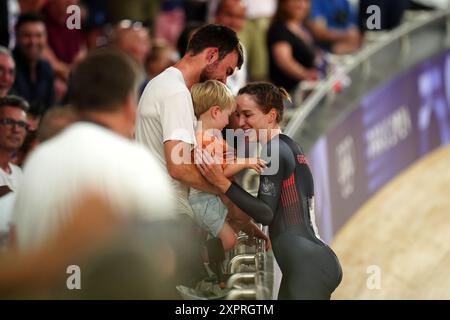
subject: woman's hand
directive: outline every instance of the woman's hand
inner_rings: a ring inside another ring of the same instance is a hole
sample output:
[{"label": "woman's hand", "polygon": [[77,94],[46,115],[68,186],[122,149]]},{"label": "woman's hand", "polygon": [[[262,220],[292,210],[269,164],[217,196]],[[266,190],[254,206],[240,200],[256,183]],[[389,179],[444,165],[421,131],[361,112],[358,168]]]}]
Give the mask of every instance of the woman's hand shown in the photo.
[{"label": "woman's hand", "polygon": [[222,164],[216,162],[213,158],[206,150],[201,150],[195,149],[195,162],[198,169],[208,182],[215,186],[219,189],[221,193],[225,193],[229,188],[231,184],[230,180],[227,179],[223,172]]},{"label": "woman's hand", "polygon": [[261,238],[259,239],[265,240],[265,250],[268,251],[271,249],[271,242],[269,237],[252,221],[250,221],[245,227],[243,230],[245,233],[251,237]]}]

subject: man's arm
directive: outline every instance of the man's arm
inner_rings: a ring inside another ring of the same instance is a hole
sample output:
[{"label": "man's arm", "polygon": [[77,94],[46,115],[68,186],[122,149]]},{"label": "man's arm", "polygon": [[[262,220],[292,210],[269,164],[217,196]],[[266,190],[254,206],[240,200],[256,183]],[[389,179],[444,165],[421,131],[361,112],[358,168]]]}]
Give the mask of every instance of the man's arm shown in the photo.
[{"label": "man's arm", "polygon": [[220,194],[219,190],[207,181],[198,170],[191,159],[191,147],[187,142],[172,140],[164,142],[164,149],[167,169],[171,177],[185,184],[190,187],[206,192],[216,194]]}]

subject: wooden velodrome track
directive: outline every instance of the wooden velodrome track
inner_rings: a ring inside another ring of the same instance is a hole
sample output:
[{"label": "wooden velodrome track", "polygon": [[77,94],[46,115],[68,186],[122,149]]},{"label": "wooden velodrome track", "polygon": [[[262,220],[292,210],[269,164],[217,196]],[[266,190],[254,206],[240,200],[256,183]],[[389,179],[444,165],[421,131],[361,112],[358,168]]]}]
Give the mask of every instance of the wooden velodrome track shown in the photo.
[{"label": "wooden velodrome track", "polygon": [[393,180],[366,203],[340,231],[336,236],[332,245],[341,262],[344,274],[341,284],[333,294],[332,299],[450,299],[450,145],[439,149],[419,160]]}]

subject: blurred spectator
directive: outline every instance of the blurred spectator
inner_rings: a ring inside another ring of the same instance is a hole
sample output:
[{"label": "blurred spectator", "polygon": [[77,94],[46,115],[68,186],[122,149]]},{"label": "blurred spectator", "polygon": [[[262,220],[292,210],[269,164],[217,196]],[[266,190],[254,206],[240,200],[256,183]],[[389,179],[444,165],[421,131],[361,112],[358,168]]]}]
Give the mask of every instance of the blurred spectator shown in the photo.
[{"label": "blurred spectator", "polygon": [[86,24],[86,38],[88,50],[105,45],[107,42],[107,37],[104,28],[107,23],[107,14],[106,10],[107,6],[107,0],[81,0],[81,2],[87,11]]},{"label": "blurred spectator", "polygon": [[11,220],[15,198],[15,192],[10,192],[0,197],[0,259],[2,255],[2,252],[7,250]]},{"label": "blurred spectator", "polygon": [[208,5],[211,0],[184,0],[183,2],[186,20],[186,23],[199,23],[203,24],[207,23]]},{"label": "blurred spectator", "polygon": [[151,40],[149,33],[148,28],[144,27],[141,22],[134,22],[130,20],[122,20],[116,27],[114,33],[113,40],[113,44],[120,49],[131,56],[139,65],[143,72],[146,59],[151,50],[152,45]]},{"label": "blurred spectator", "polygon": [[155,37],[164,39],[170,44],[175,46],[176,42],[185,26],[185,13],[182,0],[163,0],[161,10],[157,18],[155,28]]},{"label": "blurred spectator", "polygon": [[11,163],[12,156],[23,144],[28,128],[28,124],[26,121],[26,112],[28,108],[28,103],[22,98],[14,96],[8,96],[6,97],[0,98],[0,197],[12,191],[17,191],[20,177],[22,173],[19,167]]},{"label": "blurred spectator", "polygon": [[246,14],[247,20],[244,28],[240,35],[241,40],[245,46],[248,59],[248,70],[249,76],[252,81],[263,80],[267,80],[269,73],[269,63],[267,43],[267,32],[276,9],[277,5],[277,0],[244,0],[247,9]]},{"label": "blurred spectator", "polygon": [[13,160],[16,165],[22,167],[28,155],[37,145],[46,141],[57,135],[64,129],[77,120],[78,120],[78,116],[74,110],[69,106],[60,107],[58,106],[50,109],[46,112],[36,127],[32,129],[30,125],[28,133],[22,146],[17,152]]},{"label": "blurred spectator", "polygon": [[37,145],[37,136],[36,131],[34,131],[28,130],[27,134],[21,147],[15,152],[14,151],[14,156],[12,157],[11,162],[17,166],[22,168],[25,160],[28,155]]},{"label": "blurred spectator", "polygon": [[[180,263],[183,256],[191,254],[195,248],[192,240],[194,235],[186,232],[184,226],[174,221],[133,221],[117,232],[106,234],[110,241],[99,241],[98,237],[92,227],[89,233],[85,232],[96,243],[101,245],[88,255],[78,264],[83,273],[83,285],[82,290],[67,290],[64,278],[59,282],[59,290],[56,294],[56,298],[69,299],[95,300],[102,299],[166,299],[174,300],[181,299],[176,289],[180,275],[186,273],[188,268]],[[104,218],[102,229],[116,227],[113,223]],[[85,248],[91,248],[91,244],[85,241]],[[112,212],[111,216],[116,219],[117,213]]]},{"label": "blurred spectator", "polygon": [[145,63],[148,56],[152,49],[152,44],[148,29],[149,28],[144,27],[141,22],[134,22],[130,20],[123,20],[117,24],[112,35],[112,44],[127,54],[136,61],[139,67],[139,73],[138,77],[139,87],[140,88],[139,93],[141,92],[147,82],[146,67]]},{"label": "blurred spectator", "polygon": [[238,34],[242,31],[245,26],[246,22],[246,10],[245,3],[240,0],[221,0],[218,5],[217,9],[215,13],[215,22],[227,26]]},{"label": "blurred spectator", "polygon": [[74,5],[80,6],[80,0],[52,0],[43,8],[43,12],[48,36],[48,44],[43,53],[43,57],[49,61],[55,73],[55,101],[57,104],[62,103],[67,91],[67,84],[70,72],[73,65],[76,61],[81,59],[86,53],[86,37],[84,29],[69,29],[66,25],[69,15],[66,11],[69,6]]},{"label": "blurred spectator", "polygon": [[20,7],[20,12],[23,13],[38,12],[44,7],[47,2],[54,1],[52,0],[18,0]]},{"label": "blurred spectator", "polygon": [[315,38],[322,48],[336,54],[348,54],[360,48],[362,41],[361,34],[357,25],[358,24],[356,11],[351,5],[348,0],[313,0],[312,2],[310,27]]},{"label": "blurred spectator", "polygon": [[18,18],[20,14],[32,12],[39,12],[48,0],[2,0],[0,3],[0,44],[11,49],[15,47],[16,41],[15,31],[15,27]]},{"label": "blurred spectator", "polygon": [[156,39],[153,44],[151,52],[147,57],[145,65],[146,69],[147,79],[150,80],[178,61],[178,55],[175,49],[163,39]]},{"label": "blurred spectator", "polygon": [[[37,145],[55,136],[70,124],[78,119],[76,114],[72,108],[68,107],[56,107],[48,110],[39,124],[39,129],[33,131],[29,129],[22,146],[16,151],[11,159],[12,163],[17,166],[22,167],[29,154],[35,149]],[[16,197],[16,192],[11,192],[0,198],[0,251],[2,246],[6,246],[9,235],[13,207]]]},{"label": "blurred spectator", "polygon": [[73,215],[73,219],[64,224],[59,233],[44,244],[38,251],[25,253],[9,250],[0,256],[0,297],[9,299],[14,298],[50,298],[50,293],[59,281],[66,283],[66,270],[68,265],[72,264],[88,252],[113,235],[120,226],[122,221],[116,216],[116,209],[112,209],[107,201],[99,195],[86,194],[81,201],[69,206],[68,210]]},{"label": "blurred spectator", "polygon": [[67,128],[55,138],[37,147],[26,162],[21,187],[18,193],[13,215],[13,222],[16,227],[18,248],[25,251],[39,247],[56,234],[70,218],[70,207],[88,190],[95,190],[125,217],[139,217],[147,221],[170,218],[173,213],[172,208],[173,204],[172,189],[151,154],[144,148],[129,141],[133,134],[136,109],[136,81],[137,69],[133,60],[121,52],[110,48],[94,52],[76,66],[71,77],[71,94],[73,105],[82,120]]},{"label": "blurred spectator", "polygon": [[[27,121],[29,125],[29,131],[36,131],[40,123],[41,117],[41,115],[29,113],[28,111],[27,116]],[[45,114],[47,111],[44,113]]]},{"label": "blurred spectator", "polygon": [[[124,218],[119,208],[115,207],[98,192],[84,193],[80,200],[69,206],[69,215],[73,218],[64,223],[57,234],[52,237],[38,250],[33,252],[21,253],[10,252],[0,257],[0,299],[23,298],[58,299],[180,299],[175,289],[180,275],[186,273],[188,268],[179,261],[188,253],[192,253],[195,248],[192,241],[194,235],[186,232],[182,224],[173,220],[154,221],[150,222]],[[82,290],[67,290],[67,269],[68,265],[78,265],[82,271]]]},{"label": "blurred spectator", "polygon": [[15,63],[13,58],[9,50],[4,47],[0,47],[0,97],[6,96],[10,91],[15,79]]},{"label": "blurred spectator", "polygon": [[67,20],[69,16],[66,11],[69,6],[80,4],[79,0],[52,0],[44,7],[43,11],[48,37],[48,46],[45,52],[45,57],[51,64],[57,76],[61,78],[62,80],[67,81],[69,76],[70,70],[74,62],[85,54],[86,46],[86,41],[84,31],[80,29],[70,29],[66,27]]},{"label": "blurred spectator", "polygon": [[[239,35],[245,26],[246,18],[246,8],[244,4],[241,0],[220,0],[215,16],[215,23],[224,25],[228,27],[234,31]],[[244,62],[241,68],[234,71],[233,75],[230,76],[227,80],[227,85],[231,90],[234,95],[238,95],[237,94],[240,88],[244,86],[247,82],[247,67],[246,50],[244,45]]]},{"label": "blurred spectator", "polygon": [[135,21],[140,21],[146,26],[153,30],[156,19],[160,10],[161,4],[161,0],[126,0],[128,1],[120,0],[108,0],[106,5],[107,13],[107,21],[113,24],[115,24],[122,20],[127,19]]},{"label": "blurred spectator", "polygon": [[268,31],[267,40],[269,51],[269,68],[271,81],[278,86],[282,86],[294,97],[294,92],[298,84],[303,80],[315,80],[319,77],[315,66],[315,50],[312,38],[308,32],[304,25],[309,13],[311,5],[311,0],[279,0],[277,10],[272,23]]},{"label": "blurred spectator", "polygon": [[29,106],[25,100],[16,96],[7,96],[0,99],[0,252],[7,243],[13,207],[22,174],[22,170],[15,162],[26,137],[28,125],[26,121],[26,112]]},{"label": "blurred spectator", "polygon": [[56,107],[49,109],[43,117],[39,125],[36,138],[38,143],[42,143],[52,138],[58,134],[64,129],[79,119],[79,117],[73,107],[69,106],[65,106],[63,107]]},{"label": "blurred spectator", "polygon": [[21,15],[16,26],[17,44],[13,54],[16,64],[16,78],[13,88],[17,94],[27,99],[30,104],[30,113],[40,116],[54,103],[54,73],[50,64],[42,58],[42,54],[47,42],[46,28],[42,17],[35,14],[30,13]]}]

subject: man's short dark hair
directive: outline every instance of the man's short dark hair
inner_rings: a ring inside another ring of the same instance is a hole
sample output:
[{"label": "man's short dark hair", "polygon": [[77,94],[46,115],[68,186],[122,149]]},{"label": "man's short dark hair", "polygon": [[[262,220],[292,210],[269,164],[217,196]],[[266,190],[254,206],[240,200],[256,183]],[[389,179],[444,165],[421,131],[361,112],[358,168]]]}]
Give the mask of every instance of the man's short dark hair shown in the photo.
[{"label": "man's short dark hair", "polygon": [[128,56],[117,49],[107,48],[98,49],[89,55],[75,67],[70,82],[69,90],[72,104],[78,111],[114,111],[119,109],[122,104],[126,101],[130,93],[137,92],[138,67],[134,61]]},{"label": "man's short dark hair", "polygon": [[27,23],[34,23],[39,22],[45,24],[44,18],[40,15],[38,13],[30,12],[22,14],[19,16],[16,24],[15,27],[16,32],[18,32],[22,25],[26,24]]},{"label": "man's short dark hair", "polygon": [[187,53],[192,55],[196,55],[203,51],[204,49],[212,47],[217,47],[219,51],[219,60],[222,60],[225,56],[234,51],[238,54],[238,62],[237,67],[240,69],[243,63],[243,50],[236,33],[231,29],[225,26],[216,24],[208,24],[196,30],[192,36],[188,44]]},{"label": "man's short dark hair", "polygon": [[0,108],[7,107],[14,107],[19,108],[26,112],[29,110],[29,105],[27,101],[23,98],[18,96],[13,95],[9,95],[4,97],[0,98]]}]

